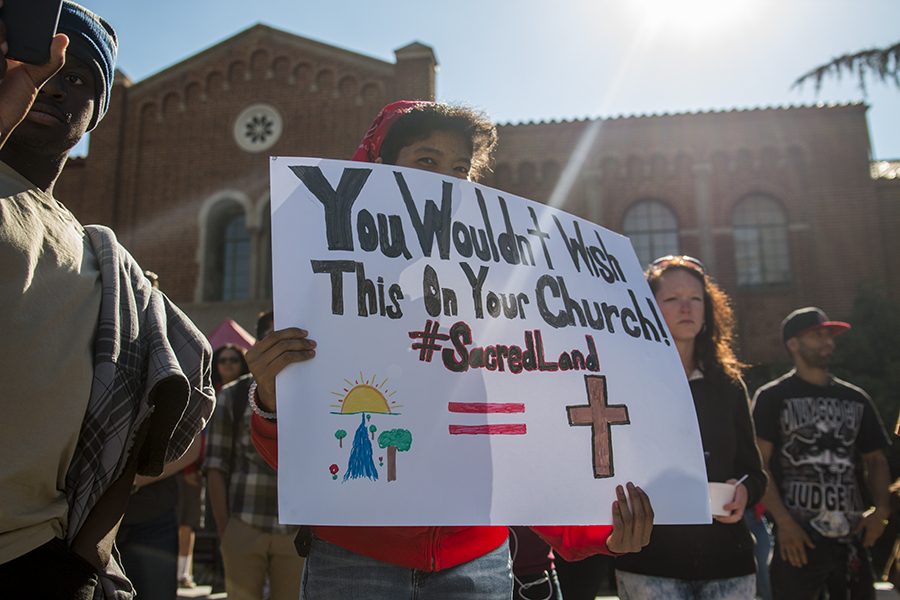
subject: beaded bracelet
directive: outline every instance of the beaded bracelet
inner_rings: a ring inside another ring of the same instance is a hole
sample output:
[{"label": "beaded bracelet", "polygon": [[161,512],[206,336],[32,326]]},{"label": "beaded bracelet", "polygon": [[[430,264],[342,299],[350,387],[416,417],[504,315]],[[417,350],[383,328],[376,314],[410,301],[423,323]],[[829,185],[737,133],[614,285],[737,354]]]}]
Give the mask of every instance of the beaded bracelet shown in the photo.
[{"label": "beaded bracelet", "polygon": [[278,420],[275,412],[268,412],[259,407],[256,400],[257,383],[255,381],[250,384],[248,395],[248,401],[253,413],[254,413],[265,419],[272,421]]}]

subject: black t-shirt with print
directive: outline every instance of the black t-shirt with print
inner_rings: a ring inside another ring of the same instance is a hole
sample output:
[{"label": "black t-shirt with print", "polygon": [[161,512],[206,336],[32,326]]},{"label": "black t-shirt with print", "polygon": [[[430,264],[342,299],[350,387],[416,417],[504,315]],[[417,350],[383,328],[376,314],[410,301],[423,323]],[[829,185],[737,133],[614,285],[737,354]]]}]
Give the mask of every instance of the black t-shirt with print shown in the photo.
[{"label": "black t-shirt with print", "polygon": [[890,443],[880,419],[868,395],[860,389],[837,378],[832,378],[826,386],[818,386],[803,380],[793,371],[759,389],[754,400],[753,416],[758,437],[774,445],[769,467],[783,502],[793,518],[807,530],[826,538],[842,540],[850,538],[865,508],[857,475],[859,456],[887,447]]}]

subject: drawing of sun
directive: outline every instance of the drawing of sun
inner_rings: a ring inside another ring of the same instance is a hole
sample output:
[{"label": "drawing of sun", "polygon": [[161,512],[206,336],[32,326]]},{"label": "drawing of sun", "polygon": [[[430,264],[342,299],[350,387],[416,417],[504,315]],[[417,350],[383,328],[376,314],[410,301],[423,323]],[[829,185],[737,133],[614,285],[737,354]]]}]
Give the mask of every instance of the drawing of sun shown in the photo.
[{"label": "drawing of sun", "polygon": [[339,392],[331,392],[340,398],[340,405],[332,405],[333,408],[340,409],[334,414],[358,414],[362,413],[381,414],[396,414],[395,409],[401,406],[394,401],[389,399],[397,392],[388,390],[385,386],[388,380],[384,379],[381,383],[377,383],[377,377],[365,378],[360,372],[360,378],[351,382],[348,378],[344,380],[348,385]]}]

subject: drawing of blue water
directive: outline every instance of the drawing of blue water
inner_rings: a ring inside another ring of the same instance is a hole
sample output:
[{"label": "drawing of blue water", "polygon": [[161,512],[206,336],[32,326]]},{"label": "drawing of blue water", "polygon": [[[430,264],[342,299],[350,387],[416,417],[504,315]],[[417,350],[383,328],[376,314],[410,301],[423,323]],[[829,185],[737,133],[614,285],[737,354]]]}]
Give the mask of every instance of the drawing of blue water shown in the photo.
[{"label": "drawing of blue water", "polygon": [[373,450],[366,425],[366,415],[362,414],[360,424],[356,430],[347,468],[343,480],[345,482],[349,479],[356,479],[364,477],[374,480],[378,480],[378,474],[373,459]]}]

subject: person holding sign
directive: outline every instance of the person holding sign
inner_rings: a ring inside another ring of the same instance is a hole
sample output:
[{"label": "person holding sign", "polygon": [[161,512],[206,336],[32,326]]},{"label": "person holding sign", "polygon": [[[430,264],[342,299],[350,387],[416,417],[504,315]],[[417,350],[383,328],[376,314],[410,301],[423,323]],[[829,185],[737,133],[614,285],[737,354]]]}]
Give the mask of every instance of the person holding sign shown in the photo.
[{"label": "person holding sign", "polygon": [[743,519],[745,507],[756,503],[765,491],[766,478],[755,442],[747,391],[740,374],[741,365],[732,349],[734,319],[727,295],[709,278],[701,261],[687,256],[667,256],[654,261],[647,272],[647,278],[680,354],[697,413],[709,480],[733,484],[729,494],[734,496],[722,506],[711,506],[715,521],[709,525],[660,526],[654,529],[650,544],[639,554],[616,558],[618,593],[623,600],[657,598],[678,599],[755,598],[754,542]]},{"label": "person holding sign", "polygon": [[[359,597],[386,598],[417,597],[427,599],[470,597],[488,600],[508,600],[513,592],[506,527],[332,527],[314,526],[300,596],[311,600]],[[487,168],[496,139],[496,128],[483,115],[465,108],[436,103],[400,101],[386,106],[375,120],[353,157],[357,160],[422,169],[462,179],[475,179]],[[647,494],[629,482],[627,498],[623,486],[617,487],[617,500],[613,505],[613,526],[532,528],[562,555],[573,560],[597,553],[618,554],[638,551],[649,542],[653,513]],[[256,344],[246,356],[258,386],[249,393],[255,412],[251,423],[253,440],[260,453],[273,467],[277,467],[277,444],[275,376],[289,364],[313,359],[316,345],[307,332],[296,327],[275,332]],[[298,537],[298,548],[305,542]]]}]

